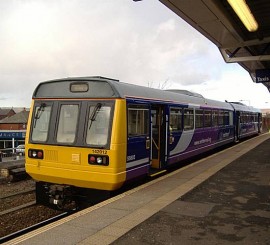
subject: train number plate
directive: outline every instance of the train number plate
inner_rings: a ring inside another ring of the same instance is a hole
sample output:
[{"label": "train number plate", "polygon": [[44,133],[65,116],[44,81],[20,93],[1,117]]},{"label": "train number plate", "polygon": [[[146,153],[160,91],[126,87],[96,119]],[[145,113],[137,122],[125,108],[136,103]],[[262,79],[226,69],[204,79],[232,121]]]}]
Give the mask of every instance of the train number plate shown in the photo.
[{"label": "train number plate", "polygon": [[107,155],[107,150],[98,149],[94,149],[91,151],[95,154]]}]

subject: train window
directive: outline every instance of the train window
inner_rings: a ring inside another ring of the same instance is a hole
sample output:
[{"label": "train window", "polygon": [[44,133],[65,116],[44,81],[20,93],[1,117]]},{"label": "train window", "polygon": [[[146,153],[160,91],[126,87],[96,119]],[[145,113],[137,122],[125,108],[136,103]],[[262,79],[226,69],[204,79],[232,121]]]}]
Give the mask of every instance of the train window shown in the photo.
[{"label": "train window", "polygon": [[229,115],[229,111],[224,111],[223,118],[224,116],[223,121],[223,125],[229,125],[230,124]]},{"label": "train window", "polygon": [[57,134],[57,142],[60,143],[73,143],[75,139],[78,117],[79,107],[80,106],[72,104],[68,104],[70,105],[61,105],[60,114],[58,125]]},{"label": "train window", "polygon": [[148,135],[149,133],[149,110],[145,108],[135,107],[129,107],[128,110],[128,135],[131,136],[144,135]]},{"label": "train window", "polygon": [[229,125],[233,125],[232,126],[234,125],[233,120],[233,112],[231,111],[229,111]]},{"label": "train window", "polygon": [[220,126],[224,125],[224,120],[223,122],[224,118],[224,111],[219,111],[218,124]]},{"label": "train window", "polygon": [[218,126],[219,118],[219,112],[215,110],[214,110],[212,114],[212,125],[215,126],[213,127]]},{"label": "train window", "polygon": [[184,130],[193,130],[194,128],[194,113],[193,109],[184,109]]},{"label": "train window", "polygon": [[250,113],[250,122],[254,122],[254,114],[252,113]]},{"label": "train window", "polygon": [[42,104],[40,105],[35,107],[33,121],[34,119],[31,137],[32,142],[33,141],[44,142],[47,140],[49,124],[51,113],[51,107],[50,105]]},{"label": "train window", "polygon": [[100,104],[102,103],[98,103],[95,105],[91,105],[90,108],[88,122],[86,137],[86,143],[90,145],[94,145],[103,146],[107,144],[109,132],[110,124],[111,116],[110,118],[111,112],[111,106],[105,105]]},{"label": "train window", "polygon": [[233,116],[232,112],[227,111],[223,110],[219,112],[218,123],[219,126],[229,125],[233,125]]},{"label": "train window", "polygon": [[205,110],[204,113],[204,127],[211,127],[212,123],[212,114],[211,110]]},{"label": "train window", "polygon": [[244,117],[243,112],[240,112],[240,123],[243,123],[244,121]]},{"label": "train window", "polygon": [[196,128],[200,128],[204,127],[204,122],[203,124],[204,118],[204,111],[200,109],[196,109],[195,112],[195,126]]},{"label": "train window", "polygon": [[177,131],[181,131],[182,129],[182,108],[170,108],[170,130],[173,132]]},{"label": "train window", "polygon": [[243,123],[247,123],[248,121],[248,114],[245,112],[241,112],[240,115],[240,122]]},{"label": "train window", "polygon": [[254,122],[258,122],[258,114],[254,113]]}]

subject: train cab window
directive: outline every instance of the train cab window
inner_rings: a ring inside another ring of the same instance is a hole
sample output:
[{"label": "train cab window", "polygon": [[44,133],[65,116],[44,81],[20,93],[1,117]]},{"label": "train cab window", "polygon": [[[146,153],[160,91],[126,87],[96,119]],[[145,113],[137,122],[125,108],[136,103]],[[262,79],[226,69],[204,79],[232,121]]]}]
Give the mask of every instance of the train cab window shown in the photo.
[{"label": "train cab window", "polygon": [[194,128],[194,110],[192,109],[184,109],[184,128],[185,132],[187,130],[193,130]]},{"label": "train cab window", "polygon": [[170,128],[171,132],[181,131],[182,129],[182,108],[170,108]]},{"label": "train cab window", "polygon": [[60,115],[57,130],[57,137],[56,139],[58,143],[73,143],[75,139],[77,126],[79,107],[79,106],[74,104],[71,104],[67,105],[61,105],[60,111]]},{"label": "train cab window", "polygon": [[195,112],[195,127],[198,128],[203,128],[204,126],[204,111],[199,109],[196,109]]},{"label": "train cab window", "polygon": [[91,104],[89,113],[87,130],[86,137],[86,143],[90,145],[103,146],[107,144],[108,142],[109,131],[110,127],[111,116],[111,106],[107,105],[103,105],[100,103],[95,104],[97,105],[92,105]]},{"label": "train cab window", "polygon": [[34,111],[33,124],[31,136],[31,140],[34,142],[45,142],[47,139],[48,135],[49,123],[51,115],[51,105],[48,105],[44,103],[42,103],[42,104],[35,107]]},{"label": "train cab window", "polygon": [[149,110],[146,108],[145,108],[138,106],[132,106],[128,108],[128,135],[131,136],[148,135],[149,133]]},{"label": "train cab window", "polygon": [[211,127],[212,123],[212,114],[211,110],[205,110],[204,113],[204,127]]}]

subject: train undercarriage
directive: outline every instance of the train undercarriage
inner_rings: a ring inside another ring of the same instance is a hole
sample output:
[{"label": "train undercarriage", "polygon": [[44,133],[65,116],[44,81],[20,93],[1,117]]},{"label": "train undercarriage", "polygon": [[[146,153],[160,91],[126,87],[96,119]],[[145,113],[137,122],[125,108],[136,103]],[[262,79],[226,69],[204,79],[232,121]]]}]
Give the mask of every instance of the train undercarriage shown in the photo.
[{"label": "train undercarriage", "polygon": [[110,197],[111,193],[110,191],[81,188],[68,185],[64,185],[54,184],[43,182],[36,182],[36,202],[43,205],[50,206],[63,210],[76,210],[88,207],[97,203],[105,200]]}]

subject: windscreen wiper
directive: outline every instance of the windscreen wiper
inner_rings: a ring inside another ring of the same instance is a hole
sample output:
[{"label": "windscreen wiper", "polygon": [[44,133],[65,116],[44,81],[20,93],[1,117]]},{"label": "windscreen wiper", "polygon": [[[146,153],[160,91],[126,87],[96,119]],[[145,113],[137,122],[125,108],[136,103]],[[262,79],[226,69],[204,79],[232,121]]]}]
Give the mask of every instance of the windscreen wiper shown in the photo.
[{"label": "windscreen wiper", "polygon": [[96,118],[96,117],[102,106],[102,105],[101,103],[97,103],[89,118],[90,123],[89,126],[88,130],[90,130],[91,127],[94,120],[95,122]]},{"label": "windscreen wiper", "polygon": [[36,123],[38,119],[40,119],[41,116],[45,109],[46,105],[46,103],[41,103],[41,104],[37,110],[34,117],[34,129],[36,127]]}]

